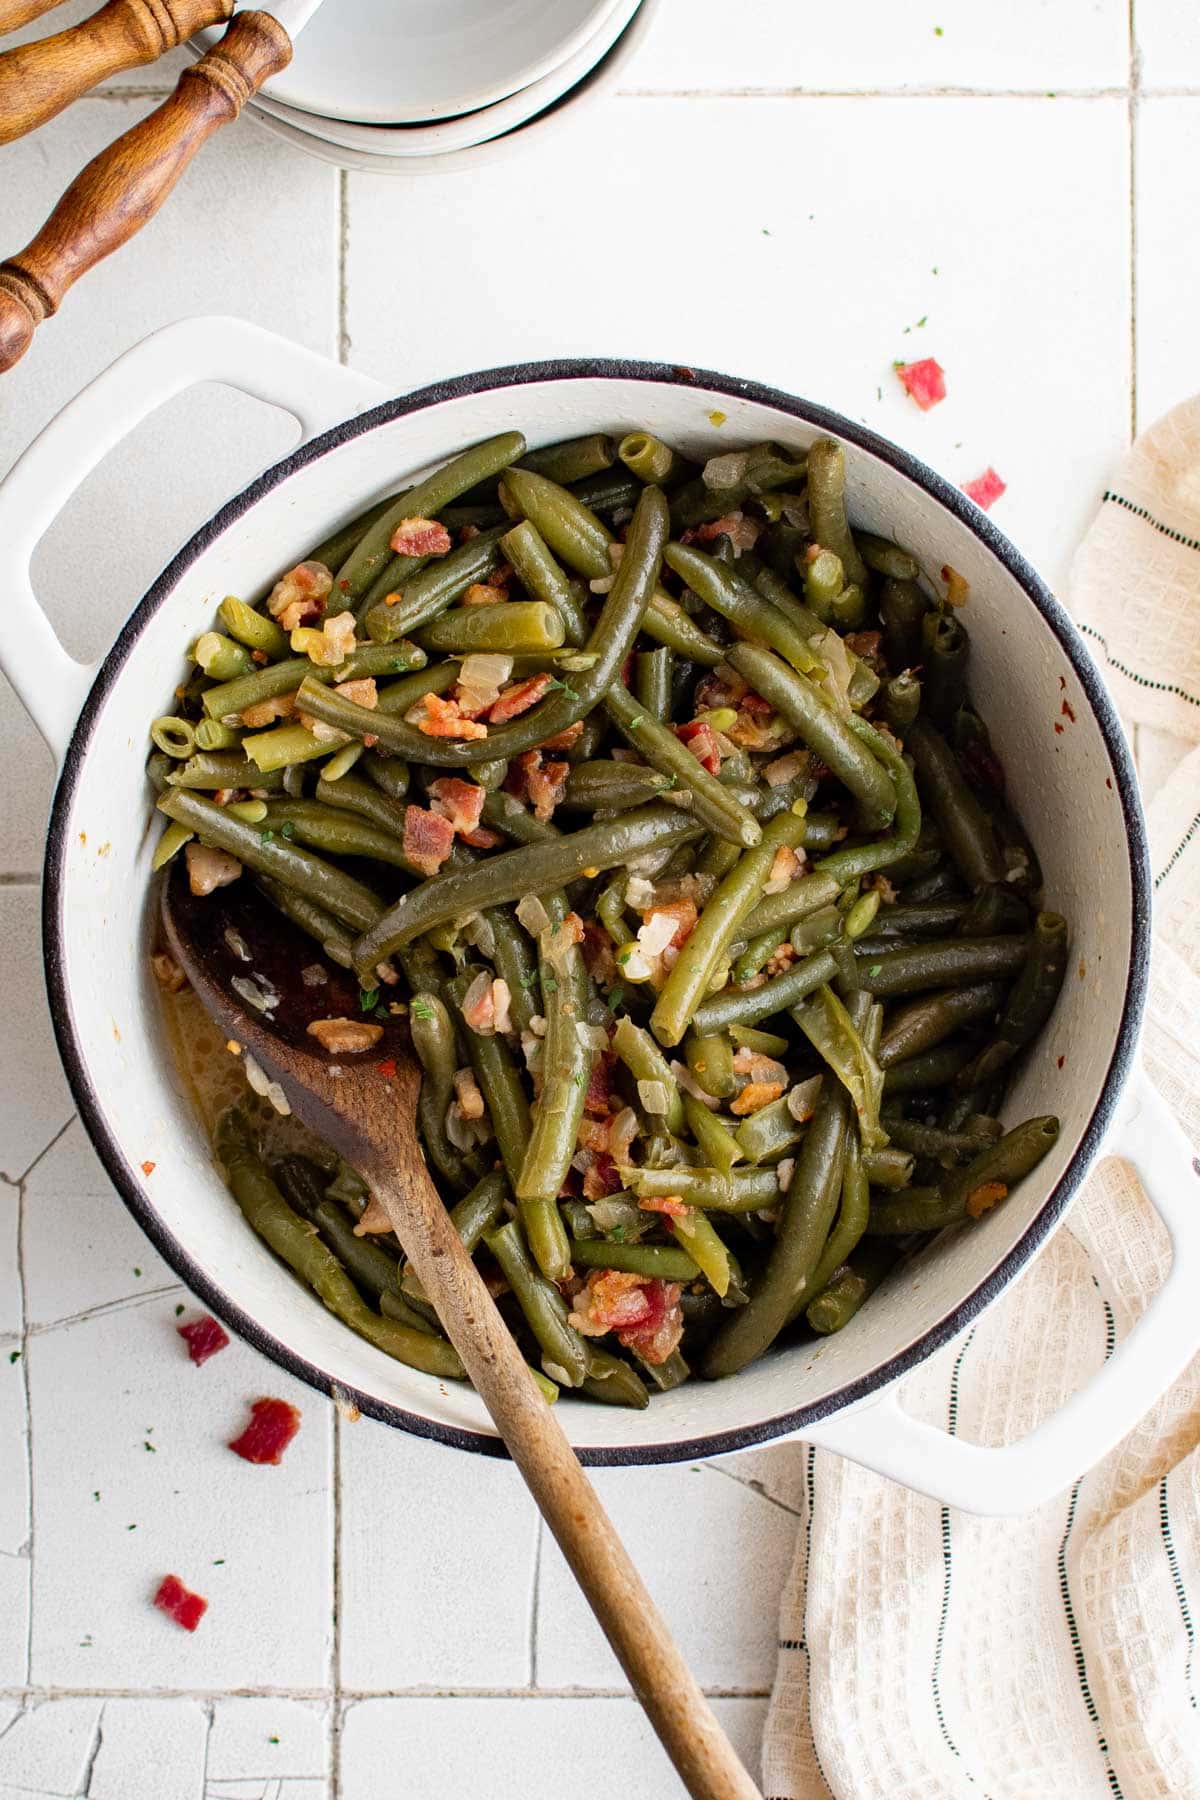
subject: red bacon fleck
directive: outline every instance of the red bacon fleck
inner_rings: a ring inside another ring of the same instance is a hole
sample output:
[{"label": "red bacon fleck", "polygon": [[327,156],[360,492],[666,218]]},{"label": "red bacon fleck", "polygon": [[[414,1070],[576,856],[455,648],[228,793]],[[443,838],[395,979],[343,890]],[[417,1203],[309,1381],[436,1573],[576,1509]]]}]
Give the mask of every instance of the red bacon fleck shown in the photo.
[{"label": "red bacon fleck", "polygon": [[706,770],[713,775],[719,774],[721,765],[721,754],[716,735],[709,724],[703,721],[693,721],[674,727],[675,734],[688,748]]},{"label": "red bacon fleck", "polygon": [[605,1119],[609,1117],[611,1109],[610,1102],[612,1095],[612,1072],[617,1059],[613,1052],[602,1051],[594,1059],[590,1070],[584,1105],[585,1114],[591,1117]]},{"label": "red bacon fleck", "polygon": [[570,748],[583,733],[583,720],[578,720],[573,724],[534,747],[540,750],[564,750]]},{"label": "red bacon fleck", "polygon": [[612,942],[604,928],[589,920],[585,925],[582,953],[588,973],[594,981],[609,985],[615,981],[617,970]]},{"label": "red bacon fleck", "polygon": [[544,672],[507,686],[486,713],[491,723],[500,724],[522,714],[539,701],[548,690],[553,679],[550,674]]},{"label": "red bacon fleck", "polygon": [[434,781],[429,788],[433,811],[448,819],[455,833],[464,835],[475,830],[479,824],[485,797],[484,789],[476,783],[466,781],[456,777],[445,777]]},{"label": "red bacon fleck", "polygon": [[299,1430],[300,1414],[297,1408],[278,1398],[263,1397],[251,1404],[251,1419],[243,1433],[229,1444],[229,1448],[246,1461],[258,1465],[268,1464],[279,1465],[284,1451]]},{"label": "red bacon fleck", "polygon": [[424,735],[453,739],[471,740],[487,738],[487,726],[466,716],[457,702],[431,693],[422,696],[425,717],[417,720],[417,727]]},{"label": "red bacon fleck", "polygon": [[496,848],[505,841],[503,833],[497,831],[485,826],[481,826],[461,834],[463,842],[474,848],[485,849]]},{"label": "red bacon fleck", "polygon": [[380,1061],[377,1065],[378,1073],[389,1080],[397,1074],[397,1064],[395,1058],[387,1058]]},{"label": "red bacon fleck", "polygon": [[451,538],[445,526],[436,521],[422,518],[409,518],[401,521],[390,540],[390,548],[398,555],[418,557],[445,555],[452,547]]},{"label": "red bacon fleck", "polygon": [[153,1598],[153,1604],[188,1632],[194,1633],[209,1604],[206,1598],[187,1589],[176,1575],[170,1574],[163,1578]]},{"label": "red bacon fleck", "polygon": [[691,1209],[679,1195],[665,1195],[663,1196],[642,1196],[638,1202],[639,1209],[664,1215],[670,1217],[685,1217]]},{"label": "red bacon fleck", "polygon": [[409,804],[405,810],[405,822],[402,843],[404,852],[422,875],[429,878],[437,874],[452,849],[455,834],[454,827],[448,817]]},{"label": "red bacon fleck", "polygon": [[946,398],[945,372],[934,358],[926,358],[912,363],[897,363],[895,367],[896,373],[905,390],[922,410],[928,410]]},{"label": "red bacon fleck", "polygon": [[598,1152],[592,1165],[584,1172],[583,1191],[585,1199],[595,1200],[620,1191],[622,1184],[615,1161],[607,1152]]},{"label": "red bacon fleck", "polygon": [[200,1366],[229,1345],[230,1339],[220,1323],[207,1314],[198,1319],[177,1327],[177,1332],[186,1343],[189,1357],[196,1366]]},{"label": "red bacon fleck", "polygon": [[674,934],[668,947],[681,948],[697,924],[699,911],[690,897],[652,906],[642,915],[645,924],[658,915],[664,915],[673,920],[675,927]]},{"label": "red bacon fleck", "polygon": [[993,468],[988,466],[981,476],[963,484],[963,492],[985,511],[1006,492],[1006,484]]},{"label": "red bacon fleck", "polygon": [[141,1162],[141,1168],[144,1175],[148,1177],[153,1173],[156,1167],[156,1162],[149,1160]]}]

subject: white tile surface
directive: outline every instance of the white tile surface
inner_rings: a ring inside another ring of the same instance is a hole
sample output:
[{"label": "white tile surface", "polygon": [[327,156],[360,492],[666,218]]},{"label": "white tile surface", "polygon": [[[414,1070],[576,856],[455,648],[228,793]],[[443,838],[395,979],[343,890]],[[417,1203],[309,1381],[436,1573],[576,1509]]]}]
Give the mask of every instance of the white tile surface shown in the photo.
[{"label": "white tile surface", "polygon": [[1134,14],[1137,42],[1140,55],[1142,83],[1148,87],[1200,86],[1200,28],[1194,8],[1174,0],[1136,0]]},{"label": "white tile surface", "polygon": [[[72,1117],[73,1106],[54,1044],[43,980],[40,941],[40,893],[33,887],[0,887],[0,972],[10,1027],[0,1032],[0,1090],[5,1100],[0,1112],[0,1170],[11,1182],[18,1179]],[[0,768],[13,740],[0,733]],[[11,1299],[3,1302],[6,1315],[11,1311]]]},{"label": "white tile surface", "polygon": [[[28,1679],[27,1657],[29,1612],[30,1565],[27,1558],[0,1554],[0,1688],[20,1689]],[[4,1709],[0,1706],[0,1733],[5,1725]]]},{"label": "white tile surface", "polygon": [[201,1793],[210,1720],[203,1702],[184,1699],[162,1700],[109,1699],[104,1702],[98,1722],[99,1743],[86,1792],[88,1800],[194,1800]]},{"label": "white tile surface", "polygon": [[23,1315],[20,1271],[18,1263],[20,1209],[20,1189],[6,1181],[0,1181],[0,1347],[6,1355],[5,1340],[12,1338],[21,1331]]},{"label": "white tile surface", "polygon": [[1139,427],[1143,428],[1174,404],[1200,390],[1200,342],[1190,326],[1200,282],[1200,243],[1195,232],[1180,223],[1195,218],[1200,204],[1200,98],[1147,98],[1140,103],[1137,132],[1138,258],[1137,319],[1138,399]]},{"label": "white tile surface", "polygon": [[[499,1800],[561,1800],[565,1784],[573,1800],[612,1800],[613,1795],[636,1794],[640,1800],[682,1800],[684,1791],[636,1705],[624,1699],[508,1698],[481,1699],[382,1699],[357,1702],[346,1709],[342,1732],[343,1792],[354,1800],[458,1800],[478,1792]],[[766,1703],[758,1700],[717,1700],[713,1707],[742,1757],[754,1770]]]},{"label": "white tile surface", "polygon": [[347,1689],[523,1686],[529,1678],[532,1588],[537,1527],[535,1510],[512,1466],[484,1456],[471,1458],[364,1420],[341,1427],[342,1545],[341,1671]]},{"label": "white tile surface", "polygon": [[[177,1336],[173,1300],[152,1298],[32,1337],[27,1357],[35,1415],[35,1470],[33,1679],[39,1683],[120,1688],[320,1688],[328,1678],[331,1635],[331,1410],[327,1403],[237,1343],[197,1370]],[[301,1408],[302,1426],[279,1467],[251,1467],[226,1448],[245,1425],[249,1400],[261,1394],[279,1395]],[[160,1579],[170,1571],[209,1599],[209,1610],[193,1635],[148,1607]]]},{"label": "white tile surface", "polygon": [[277,1699],[224,1698],[215,1704],[208,1743],[204,1800],[326,1800],[329,1757],[329,1710],[319,1703]]},{"label": "white tile surface", "polygon": [[[1129,426],[1128,166],[1126,105],[1122,100],[874,99],[818,100],[618,99],[583,122],[522,194],[524,235],[555,243],[536,269],[537,306],[524,279],[497,278],[521,264],[512,240],[512,173],[504,166],[398,190],[381,177],[350,176],[349,324],[354,364],[406,384],[468,368],[557,355],[634,355],[723,369],[821,400],[899,440],[959,483],[992,464],[1010,485],[994,517],[1056,582]],[[713,248],[697,261],[695,240],[665,228],[661,209],[645,204],[645,169],[683,166],[719,232]],[[454,241],[455,256],[422,265],[421,304],[436,331],[396,331],[397,310],[415,242]],[[891,363],[934,354],[946,369],[948,400],[925,415],[902,393]],[[609,232],[598,236],[596,211],[577,202],[579,184],[602,167]],[[618,303],[607,270],[655,271],[653,280],[636,280],[637,304]],[[1071,205],[1046,207],[1047,169]]]},{"label": "white tile surface", "polygon": [[[767,1689],[774,1673],[779,1595],[791,1561],[796,1532],[795,1497],[790,1491],[789,1466],[799,1463],[795,1454],[777,1450],[724,1459],[718,1464],[594,1472],[597,1489],[700,1684],[709,1688]],[[537,1679],[540,1686],[558,1688],[576,1685],[626,1688],[625,1678],[579,1593],[556,1546],[548,1539],[544,1547],[539,1596]],[[779,1504],[746,1484],[756,1480]]]},{"label": "white tile surface", "polygon": [[74,1120],[26,1179],[24,1249],[26,1290],[30,1326],[39,1327],[118,1301],[169,1288],[174,1296],[179,1284],[174,1272],[161,1260],[112,1187],[78,1119]]},{"label": "white tile surface", "polygon": [[25,1353],[10,1339],[0,1342],[0,1470],[4,1471],[0,1484],[0,1556],[13,1557],[27,1550],[30,1528],[29,1489],[26,1447],[27,1421],[25,1375]]},{"label": "white tile surface", "polygon": [[[1126,0],[1011,0],[1004,8],[926,0],[858,0],[854,6],[797,7],[796,0],[754,0],[754,4],[731,10],[725,0],[668,0],[624,86],[661,90],[723,89],[848,90],[971,86],[986,89],[1031,89],[1123,85],[1128,72],[1129,32]],[[1174,0],[1158,0],[1159,10],[1182,12]]]},{"label": "white tile surface", "polygon": [[98,1699],[92,1697],[34,1701],[22,1709],[0,1737],[0,1800],[24,1800],[31,1794],[66,1800],[82,1792],[97,1743],[97,1728],[104,1703]]}]

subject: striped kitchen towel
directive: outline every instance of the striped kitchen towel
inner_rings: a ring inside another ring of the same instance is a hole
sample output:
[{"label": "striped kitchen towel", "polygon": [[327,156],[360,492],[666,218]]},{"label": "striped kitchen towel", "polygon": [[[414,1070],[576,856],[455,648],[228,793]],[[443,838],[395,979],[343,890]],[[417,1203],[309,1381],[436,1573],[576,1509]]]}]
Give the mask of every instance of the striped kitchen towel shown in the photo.
[{"label": "striped kitchen towel", "polygon": [[[936,1505],[829,1453],[802,1446],[806,1501],[796,1558],[782,1598],[779,1663],[764,1743],[763,1792],[773,1800],[1112,1800],[1200,1800],[1200,1358],[1196,1360],[1136,1430],[1072,1490],[1027,1518],[984,1520]],[[1107,677],[1132,741],[1147,802],[1156,897],[1154,952],[1144,1052],[1148,1072],[1200,1147],[1200,397],[1176,409],[1139,438],[1116,475],[1073,566],[1069,605]],[[1170,1265],[1166,1233],[1125,1167],[1109,1160],[1095,1171],[1061,1230],[1010,1292],[970,1333],[904,1382],[904,1406],[975,1441],[996,1444],[1026,1433],[1061,1404],[1134,1323]]]}]

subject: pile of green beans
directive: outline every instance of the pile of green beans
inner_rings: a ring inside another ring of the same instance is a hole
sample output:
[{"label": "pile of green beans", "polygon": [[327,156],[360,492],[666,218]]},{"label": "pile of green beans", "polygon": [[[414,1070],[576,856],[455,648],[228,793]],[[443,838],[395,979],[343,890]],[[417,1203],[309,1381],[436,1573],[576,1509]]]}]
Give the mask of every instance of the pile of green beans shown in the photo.
[{"label": "pile of green beans", "polygon": [[[234,860],[263,901],[360,981],[364,1018],[380,1003],[405,1012],[424,1075],[417,1122],[430,1167],[542,1390],[637,1407],[690,1377],[731,1375],[783,1338],[843,1330],[896,1266],[944,1229],[984,1218],[1056,1143],[1056,1118],[1002,1119],[1006,1082],[1030,1054],[1049,1075],[1051,1049],[1039,1050],[1069,962],[1068,921],[1043,905],[1038,858],[1013,809],[973,683],[969,629],[907,551],[846,517],[844,452],[836,442],[746,445],[709,460],[638,428],[529,449],[517,430],[477,445],[338,528],[287,585],[328,585],[297,628],[284,627],[282,600],[227,598],[194,646],[174,711],[153,721],[148,772],[165,824],[153,868],[206,847]],[[216,1154],[249,1225],[329,1309],[382,1352],[444,1380],[462,1368],[392,1233],[355,1230],[370,1198],[359,1178],[307,1132],[248,1094],[217,1125]]]}]

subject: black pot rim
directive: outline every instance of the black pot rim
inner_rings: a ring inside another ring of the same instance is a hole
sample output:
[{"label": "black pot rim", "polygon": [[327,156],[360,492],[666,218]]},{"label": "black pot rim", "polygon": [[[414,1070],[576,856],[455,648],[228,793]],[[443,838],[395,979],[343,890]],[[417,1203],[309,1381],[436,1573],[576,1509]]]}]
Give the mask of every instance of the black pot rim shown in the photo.
[{"label": "black pot rim", "polygon": [[111,1180],[137,1222],[186,1285],[236,1333],[300,1380],[379,1421],[458,1449],[505,1457],[508,1451],[497,1437],[441,1423],[341,1384],[266,1331],[199,1266],[163,1222],[111,1129],[76,1032],[65,971],[62,889],[68,838],[68,819],[81,765],[114,682],[148,620],[196,558],[257,501],[307,465],[381,425],[445,402],[500,388],[578,379],[636,381],[693,388],[762,404],[866,451],[915,483],[970,529],[1016,581],[1050,628],[1078,678],[1103,736],[1126,828],[1132,901],[1129,971],[1120,1027],[1093,1114],[1068,1166],[1023,1235],[986,1279],[911,1345],[861,1378],[809,1405],[734,1429],[666,1443],[576,1447],[582,1463],[595,1466],[649,1465],[725,1454],[784,1437],[874,1395],[961,1334],[1020,1272],[1061,1219],[1096,1156],[1133,1063],[1148,983],[1151,882],[1147,839],[1133,766],[1113,704],[1075,627],[1064,610],[1020,552],[963,493],[906,451],[834,411],[767,386],[701,369],[628,360],[584,358],[522,364],[481,371],[438,382],[365,411],[308,441],[255,479],[200,528],[172,559],[131,614],[97,672],[68,745],[52,809],[45,854],[42,912],[46,980],[58,1049],[83,1122]]}]

